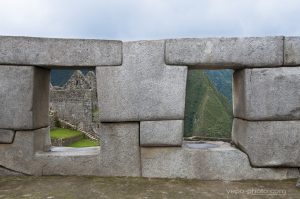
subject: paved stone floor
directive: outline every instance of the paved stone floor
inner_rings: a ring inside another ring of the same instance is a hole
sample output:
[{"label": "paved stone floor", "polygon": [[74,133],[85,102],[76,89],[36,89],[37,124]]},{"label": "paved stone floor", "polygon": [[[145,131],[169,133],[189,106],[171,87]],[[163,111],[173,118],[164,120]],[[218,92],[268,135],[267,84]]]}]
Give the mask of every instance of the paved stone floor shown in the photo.
[{"label": "paved stone floor", "polygon": [[74,198],[120,198],[124,199],[149,198],[170,198],[174,199],[197,198],[264,198],[300,198],[300,190],[295,187],[296,180],[274,181],[254,181],[232,182],[210,181],[167,179],[126,178],[111,178],[89,177],[64,177],[60,176],[42,177],[0,177],[0,199],[13,198],[27,198],[34,199],[41,198],[50,199],[61,198],[65,199]]}]

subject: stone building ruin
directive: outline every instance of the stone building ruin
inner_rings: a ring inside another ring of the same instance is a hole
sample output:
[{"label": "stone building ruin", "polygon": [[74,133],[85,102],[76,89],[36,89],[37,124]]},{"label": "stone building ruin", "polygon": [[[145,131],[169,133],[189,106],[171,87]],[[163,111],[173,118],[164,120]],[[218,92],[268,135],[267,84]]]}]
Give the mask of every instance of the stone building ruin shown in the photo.
[{"label": "stone building ruin", "polygon": [[[166,40],[121,42],[122,41],[58,39],[19,37],[0,37],[0,157],[1,173],[7,174],[52,175],[134,176],[139,177],[188,178],[207,180],[285,179],[299,177],[300,157],[300,37],[277,37],[221,38],[170,39]],[[96,68],[98,102],[101,109],[100,119],[101,125],[97,132],[101,135],[101,147],[97,147],[72,151],[57,151],[54,147],[50,149],[48,112],[49,106],[49,68],[77,68],[91,67]],[[186,78],[188,69],[224,69],[231,68],[235,70],[233,90],[234,120],[232,135],[234,146],[223,142],[183,142],[183,122],[184,118]]]},{"label": "stone building ruin", "polygon": [[94,129],[98,128],[99,120],[99,112],[97,96],[96,85],[96,77],[94,71],[89,71],[85,76],[80,70],[76,70],[72,75],[68,81],[62,87],[54,86],[50,86],[50,110],[55,112],[55,116],[61,120],[67,121],[72,124],[78,128],[88,132],[94,133]]}]

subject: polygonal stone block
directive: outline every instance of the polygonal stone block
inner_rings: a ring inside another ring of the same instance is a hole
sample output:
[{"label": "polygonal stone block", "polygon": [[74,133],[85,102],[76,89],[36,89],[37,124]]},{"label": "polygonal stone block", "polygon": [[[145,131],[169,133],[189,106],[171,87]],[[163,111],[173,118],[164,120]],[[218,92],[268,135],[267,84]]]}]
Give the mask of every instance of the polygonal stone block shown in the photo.
[{"label": "polygonal stone block", "polygon": [[49,96],[49,91],[50,71],[46,69],[42,69],[37,67],[27,66],[0,66],[0,108],[1,112],[0,117],[0,128],[5,129],[11,129],[15,130],[22,129],[22,130],[29,129],[35,129],[48,126]]},{"label": "polygonal stone block", "polygon": [[233,87],[234,93],[233,98],[234,115],[235,117],[247,120],[300,120],[300,67],[282,67],[280,68],[247,69],[236,71],[233,76],[234,80]]},{"label": "polygonal stone block", "polygon": [[167,120],[163,121],[141,121],[140,124],[140,142],[141,146],[181,146],[183,138],[183,120]]},{"label": "polygonal stone block", "polygon": [[300,37],[285,37],[284,44],[284,65],[300,65]]},{"label": "polygonal stone block", "polygon": [[184,118],[185,94],[187,71],[187,67],[183,66],[168,66],[164,64],[164,41],[139,41],[135,42],[125,42],[123,45],[123,64],[119,67],[97,67],[96,70],[99,106],[101,110],[100,118],[102,122],[138,121],[151,120],[179,120]]},{"label": "polygonal stone block", "polygon": [[232,138],[235,144],[247,154],[249,158],[252,165],[258,167],[300,167],[300,121],[258,121],[254,122],[237,119],[235,117],[233,124]]},{"label": "polygonal stone block", "polygon": [[0,39],[0,64],[25,65],[29,65],[42,66],[46,68],[76,66],[89,66],[87,67],[105,65],[121,65],[122,61],[122,42],[120,41],[81,39],[68,39],[46,38],[23,37],[1,36]]},{"label": "polygonal stone block", "polygon": [[207,69],[241,68],[250,67],[260,67],[269,66],[267,67],[280,66],[283,64],[283,37],[248,37],[244,38],[207,38],[173,39],[166,41],[166,49],[165,54],[166,64],[195,66],[196,68]]},{"label": "polygonal stone block", "polygon": [[99,170],[101,176],[141,176],[140,165],[140,158],[139,135],[139,123],[135,122],[129,123],[102,123],[99,131],[101,139],[101,154],[100,160],[101,164]]},{"label": "polygonal stone block", "polygon": [[182,178],[206,180],[266,180],[270,179],[275,180],[292,178],[296,178],[299,176],[299,172],[297,168],[252,168],[249,162],[247,155],[239,150],[229,145],[229,143],[215,142],[200,143],[202,144],[184,142],[182,147],[141,147],[142,175],[143,177],[162,178]]},{"label": "polygonal stone block", "polygon": [[9,144],[12,143],[14,138],[15,132],[12,130],[0,129],[0,144],[7,143],[5,144]]},{"label": "polygonal stone block", "polygon": [[36,175],[42,175],[42,166],[38,160],[34,157],[36,152],[43,151],[48,151],[51,145],[50,138],[50,127],[40,128],[40,129],[24,131],[16,131],[14,141],[12,144],[0,144],[0,165],[11,170],[25,174]]}]

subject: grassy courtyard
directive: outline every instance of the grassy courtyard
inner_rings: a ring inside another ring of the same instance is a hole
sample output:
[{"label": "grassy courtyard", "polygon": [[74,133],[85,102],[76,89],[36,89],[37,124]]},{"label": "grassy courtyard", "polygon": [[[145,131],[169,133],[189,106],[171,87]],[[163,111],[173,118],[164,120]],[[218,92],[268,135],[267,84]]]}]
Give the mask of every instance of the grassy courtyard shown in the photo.
[{"label": "grassy courtyard", "polygon": [[70,147],[78,147],[76,148],[85,147],[99,146],[99,142],[97,141],[95,141],[85,137],[81,132],[74,130],[61,128],[58,128],[51,130],[50,135],[51,139],[65,139],[75,137],[82,135],[83,138],[80,140],[73,143],[67,146]]}]

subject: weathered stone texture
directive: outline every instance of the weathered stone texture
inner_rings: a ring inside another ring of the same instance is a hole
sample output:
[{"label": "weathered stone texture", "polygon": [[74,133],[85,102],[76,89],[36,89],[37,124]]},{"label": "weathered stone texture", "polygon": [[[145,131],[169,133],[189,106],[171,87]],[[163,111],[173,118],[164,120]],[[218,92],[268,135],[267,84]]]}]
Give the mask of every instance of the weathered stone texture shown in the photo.
[{"label": "weathered stone texture", "polygon": [[100,148],[98,147],[79,148],[61,147],[56,147],[50,152],[38,152],[35,154],[35,158],[39,163],[41,165],[42,175],[96,175],[99,173],[98,170],[101,169],[100,162]]},{"label": "weathered stone texture", "polygon": [[233,96],[234,116],[238,118],[249,120],[300,120],[300,67],[282,67],[280,68],[248,69],[236,71],[233,76],[234,78]]},{"label": "weathered stone texture", "polygon": [[8,144],[12,143],[14,138],[15,132],[12,130],[0,129],[0,144]]},{"label": "weathered stone texture", "polygon": [[104,176],[141,176],[140,167],[140,158],[139,135],[139,123],[133,122],[131,123],[101,123],[101,129],[99,129],[101,140],[101,169],[99,175]]},{"label": "weathered stone texture", "polygon": [[116,65],[121,65],[122,61],[122,41],[97,40],[75,39],[38,38],[28,37],[23,37],[1,36],[0,39],[0,64],[27,65],[31,65],[42,66],[47,68],[51,68],[55,66],[61,67],[76,66],[85,66]]},{"label": "weathered stone texture", "polygon": [[51,145],[49,132],[51,128],[47,127],[39,129],[30,131],[16,131],[14,142],[11,144],[0,144],[0,166],[19,172],[26,174],[37,175],[42,175],[42,167],[38,161],[34,157],[35,153],[39,151],[48,151]]},{"label": "weathered stone texture", "polygon": [[163,121],[141,121],[140,124],[140,142],[141,146],[181,146],[183,138],[183,120],[167,120]]},{"label": "weathered stone texture", "polygon": [[49,96],[49,91],[50,71],[46,69],[42,69],[37,67],[27,66],[0,66],[0,108],[1,112],[0,117],[0,128],[7,129],[12,129],[16,130],[21,129],[36,129],[48,126]]},{"label": "weathered stone texture", "polygon": [[252,165],[258,167],[300,167],[300,121],[262,121],[252,122],[238,119],[234,119],[233,125],[232,138],[235,144],[247,154],[249,158]]},{"label": "weathered stone texture", "polygon": [[283,63],[283,37],[249,37],[247,38],[217,38],[173,39],[166,41],[166,63],[173,65],[182,65],[195,66],[202,69],[214,69],[235,68],[275,66],[281,66]]},{"label": "weathered stone texture", "polygon": [[185,145],[181,148],[177,147],[141,147],[142,171],[142,176],[145,177],[168,178],[184,178],[206,180],[236,180],[263,179],[265,180],[270,179],[274,180],[292,178],[296,178],[300,175],[298,169],[294,168],[287,169],[283,168],[252,168],[250,165],[246,154],[232,147],[229,144],[218,142],[213,143],[219,145],[215,148],[200,148],[202,149],[191,148]]},{"label": "weathered stone texture", "polygon": [[300,37],[285,37],[284,44],[284,65],[300,65]]},{"label": "weathered stone texture", "polygon": [[185,94],[187,67],[183,66],[168,66],[164,64],[164,41],[139,41],[135,42],[127,42],[123,44],[123,65],[119,67],[97,67],[96,70],[99,105],[101,109],[100,120],[105,122],[126,121],[158,120],[171,119],[175,120],[184,118]]}]

